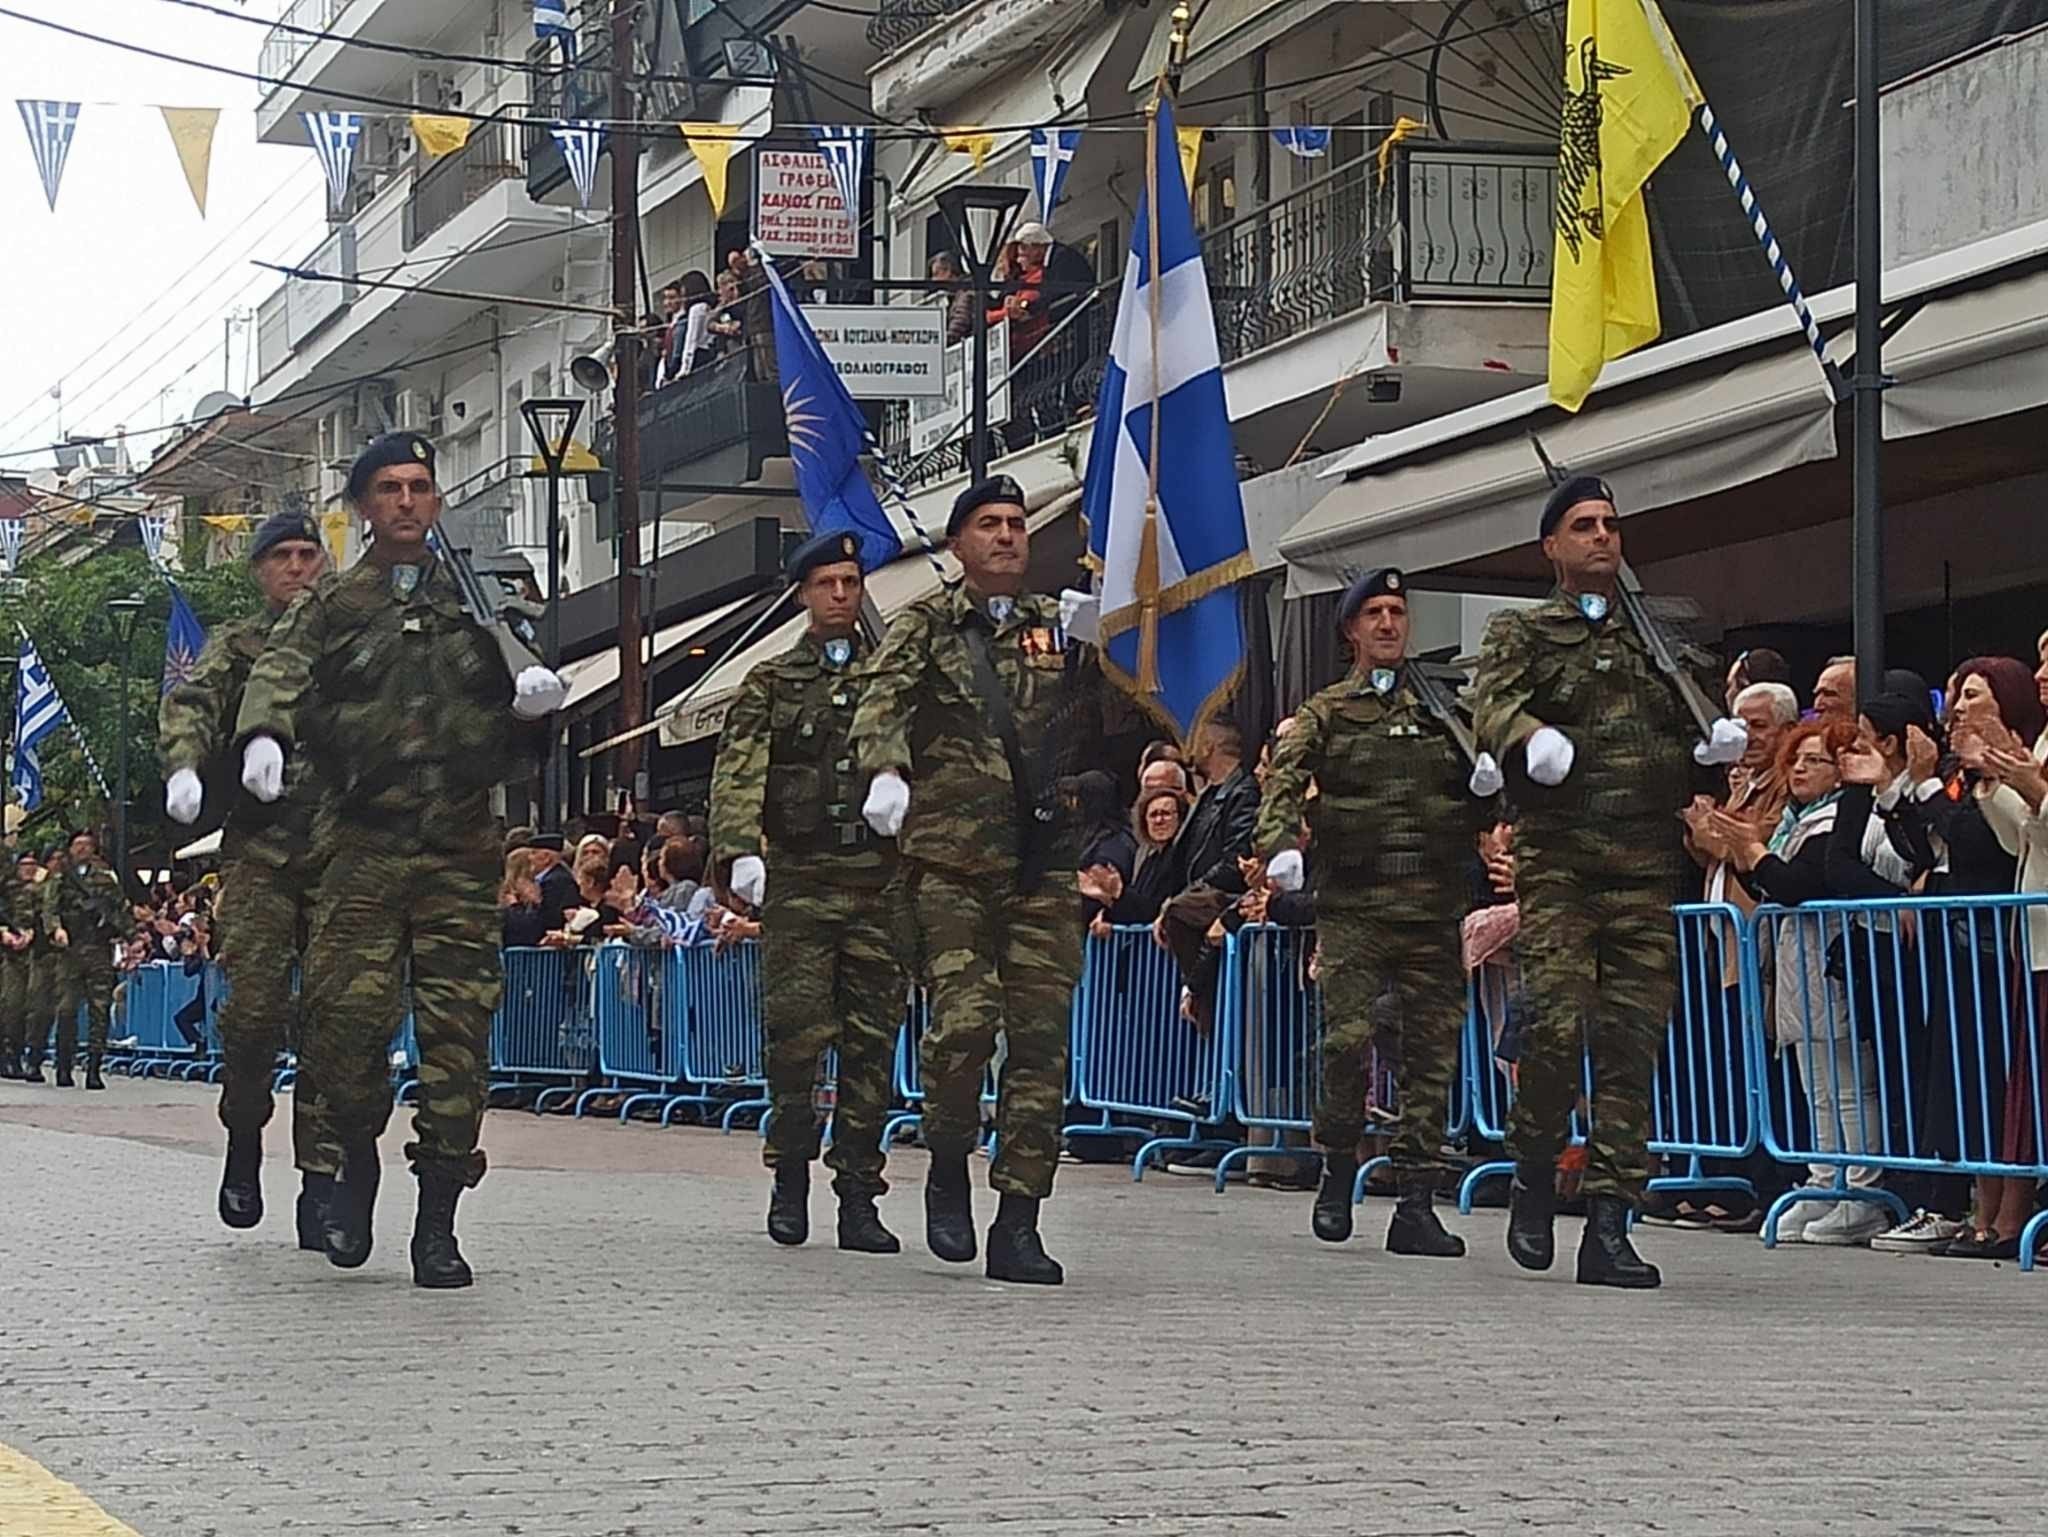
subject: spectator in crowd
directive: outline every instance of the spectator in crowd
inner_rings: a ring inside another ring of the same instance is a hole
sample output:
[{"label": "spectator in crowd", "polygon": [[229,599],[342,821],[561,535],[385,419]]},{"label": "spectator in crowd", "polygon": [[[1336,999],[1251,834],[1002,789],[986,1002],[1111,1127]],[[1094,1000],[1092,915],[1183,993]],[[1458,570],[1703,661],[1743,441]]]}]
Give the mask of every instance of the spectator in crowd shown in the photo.
[{"label": "spectator in crowd", "polygon": [[1852,724],[1856,721],[1857,701],[1856,665],[1854,656],[1837,656],[1830,659],[1817,677],[1812,696],[1812,712],[1818,718],[1843,720]]},{"label": "spectator in crowd", "polygon": [[700,271],[692,270],[684,273],[679,283],[681,314],[671,321],[664,353],[660,382],[665,385],[688,375],[706,359],[705,348],[715,295],[708,278]]},{"label": "spectator in crowd", "polygon": [[[977,322],[977,299],[972,289],[963,287],[946,298],[946,340],[949,345],[963,341],[972,336]],[[936,282],[958,282],[964,279],[958,260],[951,252],[939,252],[932,257],[929,266],[929,277]]]},{"label": "spectator in crowd", "polygon": [[1157,941],[1177,955],[1189,993],[1193,1020],[1205,1033],[1212,1024],[1216,963],[1207,937],[1211,927],[1246,889],[1239,861],[1249,856],[1260,803],[1259,786],[1245,758],[1243,729],[1233,721],[1218,716],[1200,728],[1198,767],[1207,783],[1181,830],[1176,851],[1183,888],[1166,903],[1153,927]]},{"label": "spectator in crowd", "polygon": [[1141,795],[1156,789],[1171,789],[1185,796],[1190,788],[1186,767],[1179,745],[1166,741],[1160,741],[1149,744],[1141,756],[1139,766],[1139,790]]},{"label": "spectator in crowd", "polygon": [[559,930],[565,925],[569,913],[581,904],[576,877],[565,865],[562,858],[563,837],[556,833],[534,835],[531,844],[530,874],[538,894],[537,904],[544,933]]},{"label": "spectator in crowd", "polygon": [[1094,932],[1106,931],[1108,919],[1104,916],[1128,884],[1136,868],[1138,844],[1134,834],[1121,813],[1114,779],[1100,770],[1088,770],[1072,779],[1068,803],[1082,831],[1081,851],[1077,861],[1077,884],[1083,900],[1083,923]]},{"label": "spectator in crowd", "polygon": [[1007,286],[995,306],[988,310],[985,319],[989,326],[1007,325],[1011,367],[1017,367],[1031,347],[1045,335],[1049,322],[1040,285],[1044,280],[1044,259],[1050,238],[1040,224],[1028,223],[1018,228],[1016,237],[1003,249],[997,265],[997,276]]},{"label": "spectator in crowd", "polygon": [[541,890],[535,877],[536,851],[529,847],[512,849],[506,856],[504,875],[498,892],[498,903],[501,914],[501,942],[504,948],[530,948],[539,946],[550,927],[543,910]]},{"label": "spectator in crowd", "polygon": [[742,326],[747,349],[750,353],[749,376],[760,381],[773,381],[778,377],[774,348],[773,301],[769,286],[758,262],[748,247],[742,245],[727,252],[724,267],[738,279],[742,303]]},{"label": "spectator in crowd", "polygon": [[693,919],[700,919],[711,898],[711,889],[705,882],[705,854],[702,844],[693,837],[683,836],[662,844],[660,849],[661,905]]},{"label": "spectator in crowd", "polygon": [[1131,925],[1152,924],[1181,884],[1178,838],[1187,806],[1181,793],[1167,788],[1141,795],[1132,815],[1136,854],[1132,877],[1115,896],[1108,919],[1111,923]]},{"label": "spectator in crowd", "polygon": [[1737,695],[1755,683],[1780,683],[1790,687],[1792,678],[1789,666],[1780,652],[1767,648],[1754,648],[1740,653],[1728,670],[1724,698],[1732,715]]},{"label": "spectator in crowd", "polygon": [[709,318],[706,360],[723,358],[737,354],[745,349],[745,305],[739,275],[729,268],[719,270],[715,282],[716,307]]}]

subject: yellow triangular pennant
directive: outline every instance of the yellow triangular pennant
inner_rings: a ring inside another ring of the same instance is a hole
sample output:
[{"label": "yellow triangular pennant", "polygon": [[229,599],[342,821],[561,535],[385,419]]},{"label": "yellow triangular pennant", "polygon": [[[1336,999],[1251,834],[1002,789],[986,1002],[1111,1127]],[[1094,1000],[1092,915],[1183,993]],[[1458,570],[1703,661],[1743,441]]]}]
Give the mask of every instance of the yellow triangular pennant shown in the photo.
[{"label": "yellow triangular pennant", "polygon": [[704,183],[712,205],[714,220],[722,218],[726,203],[728,163],[735,148],[739,125],[720,122],[679,123],[679,131],[702,168]]},{"label": "yellow triangular pennant", "polygon": [[1185,179],[1191,194],[1194,186],[1200,150],[1205,130],[1200,127],[1183,127],[1176,128],[1178,148]]},{"label": "yellow triangular pennant", "polygon": [[1393,153],[1398,145],[1407,138],[1426,131],[1426,125],[1406,115],[1400,115],[1377,149],[1377,181],[1379,186],[1384,187],[1390,173]]},{"label": "yellow triangular pennant", "polygon": [[969,155],[974,169],[979,173],[994,148],[995,138],[993,134],[979,128],[942,130],[942,138],[950,152]]},{"label": "yellow triangular pennant", "polygon": [[410,119],[412,133],[424,154],[430,159],[437,159],[460,150],[465,146],[475,125],[469,118],[415,112]]},{"label": "yellow triangular pennant", "polygon": [[186,108],[160,107],[161,112],[197,207],[203,218],[206,212],[212,148],[220,111],[216,108]]},{"label": "yellow triangular pennant", "polygon": [[322,515],[321,524],[324,539],[331,561],[335,567],[339,567],[345,562],[352,516],[345,510],[329,510]]}]

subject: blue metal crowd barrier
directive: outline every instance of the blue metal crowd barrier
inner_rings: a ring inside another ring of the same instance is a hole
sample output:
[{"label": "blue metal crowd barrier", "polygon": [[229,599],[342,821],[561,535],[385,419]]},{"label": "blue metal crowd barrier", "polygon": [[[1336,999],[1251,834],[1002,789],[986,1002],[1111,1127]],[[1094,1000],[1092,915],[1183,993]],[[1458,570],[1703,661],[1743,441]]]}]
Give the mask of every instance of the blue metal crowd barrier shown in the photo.
[{"label": "blue metal crowd barrier", "polygon": [[[1218,1158],[1214,1177],[1217,1191],[1225,1190],[1231,1170],[1253,1157],[1280,1156],[1319,1162],[1322,1155],[1303,1140],[1288,1146],[1281,1139],[1288,1134],[1306,1134],[1311,1128],[1321,1082],[1322,995],[1307,974],[1315,940],[1313,930],[1248,925],[1227,937],[1215,1013],[1223,1058],[1224,1110],[1243,1126],[1271,1132],[1271,1143],[1233,1145]],[[1357,1189],[1362,1189],[1368,1171],[1360,1169]]]},{"label": "blue metal crowd barrier", "polygon": [[722,1129],[729,1131],[738,1115],[749,1111],[765,1113],[769,1107],[759,999],[759,946],[751,940],[721,950],[702,944],[669,951],[671,990],[667,1006],[676,1016],[679,1045],[678,1078],[682,1088],[662,1109],[662,1125],[670,1124],[678,1107],[691,1106],[707,1117],[716,1111]]},{"label": "blue metal crowd barrier", "polygon": [[543,1094],[569,1095],[593,1067],[589,952],[541,948],[508,948],[501,953],[504,973],[501,1002],[492,1024],[490,1055],[490,1088],[494,1093],[536,1090]]}]

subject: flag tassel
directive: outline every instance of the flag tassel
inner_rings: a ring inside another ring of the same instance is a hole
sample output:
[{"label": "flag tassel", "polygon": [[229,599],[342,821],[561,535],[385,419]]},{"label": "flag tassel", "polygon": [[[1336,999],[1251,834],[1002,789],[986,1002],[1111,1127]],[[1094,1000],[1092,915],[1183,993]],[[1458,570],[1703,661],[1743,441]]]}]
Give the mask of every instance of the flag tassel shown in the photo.
[{"label": "flag tassel", "polygon": [[1159,590],[1160,586],[1156,493],[1146,503],[1137,572],[1137,590],[1140,595],[1139,653],[1138,684],[1146,694],[1158,695],[1161,691],[1158,661]]}]

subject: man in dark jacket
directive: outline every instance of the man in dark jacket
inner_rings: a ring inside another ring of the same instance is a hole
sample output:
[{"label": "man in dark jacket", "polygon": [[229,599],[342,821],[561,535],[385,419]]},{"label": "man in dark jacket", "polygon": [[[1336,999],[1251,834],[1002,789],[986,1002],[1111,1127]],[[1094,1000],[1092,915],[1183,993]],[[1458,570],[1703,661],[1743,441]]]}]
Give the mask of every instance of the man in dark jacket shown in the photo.
[{"label": "man in dark jacket", "polygon": [[540,895],[539,914],[543,921],[543,932],[555,932],[565,927],[568,914],[583,905],[578,883],[562,859],[564,839],[560,833],[543,833],[535,836],[529,846],[535,853],[535,881]]},{"label": "man in dark jacket", "polygon": [[1241,897],[1246,889],[1239,862],[1249,856],[1260,807],[1260,790],[1252,769],[1245,762],[1243,731],[1235,722],[1218,717],[1200,728],[1197,766],[1208,783],[1177,838],[1176,856],[1186,876],[1186,886],[1164,906],[1154,928],[1155,939],[1173,952],[1182,967],[1196,1027],[1206,1034],[1212,1026],[1218,954],[1205,939],[1212,924]]}]

